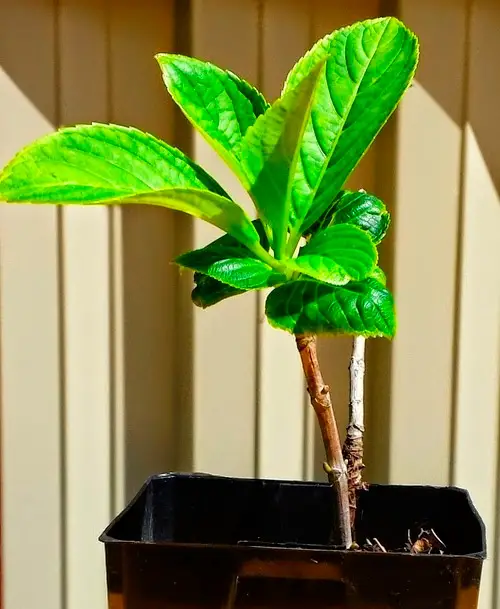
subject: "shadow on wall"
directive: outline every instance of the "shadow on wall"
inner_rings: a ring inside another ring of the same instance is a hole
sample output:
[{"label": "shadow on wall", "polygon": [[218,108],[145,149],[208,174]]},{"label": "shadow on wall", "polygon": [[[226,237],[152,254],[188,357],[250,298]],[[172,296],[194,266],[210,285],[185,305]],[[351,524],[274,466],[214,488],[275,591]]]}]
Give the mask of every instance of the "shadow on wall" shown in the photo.
[{"label": "shadow on wall", "polygon": [[[458,126],[468,125],[474,135],[497,192],[500,193],[500,156],[498,152],[498,143],[500,136],[500,122],[497,118],[500,81],[492,72],[493,64],[492,59],[500,55],[500,40],[498,36],[498,25],[500,18],[500,5],[494,0],[472,3],[473,7],[469,9],[467,0],[442,0],[439,13],[446,13],[446,18],[429,19],[429,11],[422,11],[419,3],[407,3],[406,19],[421,39],[421,59],[418,72],[418,82],[447,115]],[[432,133],[428,133],[429,147],[433,146]],[[465,95],[456,95],[461,90],[465,90]],[[420,126],[425,130],[425,123]]]}]

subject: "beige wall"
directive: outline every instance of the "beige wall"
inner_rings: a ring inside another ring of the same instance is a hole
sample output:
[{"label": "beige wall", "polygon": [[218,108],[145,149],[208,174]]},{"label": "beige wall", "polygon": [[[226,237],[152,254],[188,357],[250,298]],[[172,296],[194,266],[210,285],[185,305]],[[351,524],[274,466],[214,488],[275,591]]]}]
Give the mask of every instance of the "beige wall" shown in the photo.
[{"label": "beige wall", "polygon": [[[320,36],[355,19],[383,14],[399,14],[421,37],[422,55],[417,81],[350,182],[375,192],[389,203],[395,221],[382,257],[398,304],[399,332],[395,342],[369,341],[367,390],[367,474],[368,480],[460,485],[469,488],[488,525],[489,550],[481,601],[483,609],[500,608],[498,544],[500,536],[497,466],[499,455],[500,221],[497,101],[500,95],[495,58],[499,56],[500,8],[496,0],[309,1],[293,0],[7,0],[0,3],[0,165],[27,142],[61,124],[98,120],[136,125],[187,149],[248,207],[250,203],[218,159],[176,113],[165,92],[153,56],[156,52],[177,50],[217,62],[258,84],[272,100],[292,63]],[[149,474],[174,468],[237,475],[301,479],[320,476],[321,450],[291,337],[267,327],[263,317],[264,295],[245,295],[204,312],[191,307],[189,274],[180,275],[169,262],[178,250],[205,244],[215,234],[209,227],[161,209],[57,209],[0,206],[0,319],[4,609],[105,609],[103,551],[95,538]],[[341,421],[345,421],[349,340],[321,340],[321,355]]]}]

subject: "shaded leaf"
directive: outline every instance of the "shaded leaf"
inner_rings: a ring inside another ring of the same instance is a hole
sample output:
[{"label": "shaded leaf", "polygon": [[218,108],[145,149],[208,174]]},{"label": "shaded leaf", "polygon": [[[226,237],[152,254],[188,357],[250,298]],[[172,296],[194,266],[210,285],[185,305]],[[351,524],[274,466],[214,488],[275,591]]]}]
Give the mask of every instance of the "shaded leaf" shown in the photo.
[{"label": "shaded leaf", "polygon": [[[194,277],[195,287],[192,292],[191,296],[194,304],[202,308],[206,308],[215,304],[227,298],[241,294],[248,290],[235,288],[213,278],[200,272],[195,272]],[[234,252],[235,248],[249,257],[256,257],[251,251],[230,235],[224,235],[209,244],[203,248],[183,255],[187,267],[196,268],[191,263],[190,256],[197,253],[203,254],[207,252],[219,252],[223,250]],[[265,251],[269,251],[269,244],[267,237],[260,220],[254,220],[253,224],[260,237],[260,243]]]},{"label": "shaded leaf", "polygon": [[375,244],[380,243],[385,236],[390,224],[390,215],[386,208],[385,204],[377,197],[364,191],[353,192],[351,191],[341,191],[333,203],[316,223],[311,227],[309,232],[313,234],[319,230],[330,225],[339,224],[351,224],[369,233],[372,240]]},{"label": "shaded leaf", "polygon": [[275,288],[269,295],[266,302],[266,314],[270,324],[275,327],[296,334],[308,333],[323,334],[341,334],[362,335],[367,337],[378,336],[393,337],[396,325],[393,298],[389,291],[373,279],[367,279],[361,282],[352,282],[344,286],[332,286],[312,281],[297,280]]},{"label": "shaded leaf", "polygon": [[332,33],[321,40],[293,68],[285,84],[285,93],[298,87],[307,74],[326,59],[326,66],[317,88],[310,120],[303,138],[300,164],[297,171],[292,200],[291,228],[296,236],[301,234],[323,214],[393,111],[412,80],[418,61],[418,41],[415,35],[399,21],[391,16],[356,23]]},{"label": "shaded leaf", "polygon": [[202,308],[207,308],[216,304],[228,298],[245,293],[247,290],[238,289],[223,283],[199,272],[195,272],[194,276],[195,286],[191,295],[192,300],[195,305]]},{"label": "shaded leaf", "polygon": [[183,266],[204,274],[232,287],[244,290],[255,289],[272,286],[285,280],[283,276],[277,273],[269,266],[254,256],[252,252],[229,236],[225,236],[203,248],[185,253],[176,258],[176,263]]}]

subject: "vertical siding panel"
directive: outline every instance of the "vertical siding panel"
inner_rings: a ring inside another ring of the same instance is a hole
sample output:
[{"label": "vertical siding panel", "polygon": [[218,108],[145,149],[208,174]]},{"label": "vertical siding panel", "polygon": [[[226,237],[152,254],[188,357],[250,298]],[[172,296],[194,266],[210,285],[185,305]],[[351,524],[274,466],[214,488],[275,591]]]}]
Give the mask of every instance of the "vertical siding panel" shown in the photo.
[{"label": "vertical siding panel", "polygon": [[[40,609],[41,604],[52,609],[62,609],[62,579],[64,568],[62,559],[61,462],[61,395],[60,390],[58,240],[57,215],[55,208],[0,206],[0,299],[1,327],[0,342],[2,371],[1,378],[3,539],[2,554],[5,609]],[[21,147],[35,138],[51,131],[56,121],[54,31],[54,3],[50,0],[28,1],[0,3],[0,166]]]},{"label": "vertical siding panel", "polygon": [[[114,268],[118,288],[122,281],[123,294],[115,293],[118,309],[122,298],[122,344],[124,352],[123,371],[124,409],[115,414],[116,429],[124,435],[116,437],[116,446],[119,451],[117,475],[126,477],[117,483],[122,489],[124,499],[130,499],[150,474],[175,468],[174,385],[177,381],[173,373],[175,354],[175,291],[177,271],[171,263],[174,254],[175,214],[165,209],[137,207],[115,210],[115,236],[121,243],[121,252],[114,251],[121,260],[121,268]],[[110,41],[111,93],[112,122],[138,127],[171,142],[173,137],[172,105],[162,83],[161,74],[154,56],[158,52],[173,52],[173,0],[155,0],[148,3],[147,9],[139,3],[112,0]]]},{"label": "vertical siding panel", "polygon": [[[348,422],[348,397],[349,384],[348,369],[353,340],[347,337],[330,338],[319,339],[319,355],[321,359],[324,376],[331,389],[332,398],[341,434],[343,434]],[[378,16],[379,6],[378,0],[363,0],[359,2],[344,3],[326,2],[315,0],[313,7],[314,14],[312,32],[313,38],[312,43],[329,33],[339,28],[353,23],[359,20]],[[368,191],[374,191],[375,152],[372,148],[362,160],[349,180],[345,187],[352,189],[363,188]],[[315,430],[315,438],[314,477],[324,480],[324,473],[321,465],[324,460],[323,448],[316,420],[311,420]],[[367,430],[367,442],[369,442],[370,430]],[[308,417],[313,418],[313,413],[309,413]]]},{"label": "vertical siding panel", "polygon": [[[453,389],[453,370],[456,299],[456,280],[463,94],[465,70],[466,1],[444,0],[437,4],[429,0],[417,3],[402,0],[399,17],[420,36],[422,51],[417,79],[401,104],[396,123],[394,164],[381,159],[377,178],[381,184],[394,182],[391,177],[396,172],[392,208],[394,212],[392,234],[394,265],[390,272],[398,313],[398,333],[392,347],[390,432],[388,474],[392,482],[445,484],[449,483]],[[385,402],[387,396],[379,395],[378,404]]]},{"label": "vertical siding panel", "polygon": [[[259,317],[259,384],[258,473],[259,477],[301,479],[304,473],[304,439],[305,429],[304,406],[304,384],[302,371],[294,340],[289,334],[272,328],[265,319],[264,308],[267,291],[259,293],[261,315]],[[309,48],[310,28],[310,8],[300,0],[267,0],[263,5],[262,34],[263,38],[262,67],[262,91],[271,102],[279,96],[284,80],[294,64]]]},{"label": "vertical siding panel", "polygon": [[[254,293],[238,296],[209,309],[192,311],[192,343],[194,349],[189,370],[185,371],[181,378],[184,383],[192,383],[192,422],[190,447],[185,446],[183,459],[195,469],[217,473],[248,476],[255,474],[256,367],[256,341],[257,301]],[[254,84],[258,78],[258,3],[254,0],[220,0],[215,3],[208,0],[192,0],[192,47],[189,53],[202,59],[211,61],[240,75]],[[223,186],[249,211],[253,210],[249,198],[228,169],[197,133],[193,135],[193,157],[220,181]],[[199,221],[193,221],[188,230],[192,230],[190,247],[204,246],[221,232]],[[192,307],[187,293],[183,293],[181,307]]]},{"label": "vertical siding panel", "polygon": [[500,90],[498,79],[491,78],[500,49],[498,30],[500,22],[500,6],[486,0],[474,0],[472,7],[468,53],[470,75],[468,85],[467,122],[465,136],[463,205],[463,223],[461,239],[460,304],[454,468],[452,482],[468,488],[486,523],[491,559],[486,561],[481,596],[481,606],[487,609],[495,605],[496,599],[492,598],[494,581],[498,575],[493,572],[494,565],[495,531],[499,508],[495,504],[498,481],[497,463],[494,455],[498,454],[500,342],[500,275],[497,262],[500,258],[500,164],[498,156],[499,124],[497,119]]},{"label": "vertical siding panel", "polygon": [[[111,512],[110,447],[110,359],[109,210],[104,207],[73,207],[62,209],[62,250],[63,260],[65,412],[66,478],[66,600],[68,609],[105,608],[106,599],[103,552],[97,538],[109,520]],[[59,4],[60,106],[60,121],[63,125],[107,120],[106,20],[105,1],[60,0]]]}]

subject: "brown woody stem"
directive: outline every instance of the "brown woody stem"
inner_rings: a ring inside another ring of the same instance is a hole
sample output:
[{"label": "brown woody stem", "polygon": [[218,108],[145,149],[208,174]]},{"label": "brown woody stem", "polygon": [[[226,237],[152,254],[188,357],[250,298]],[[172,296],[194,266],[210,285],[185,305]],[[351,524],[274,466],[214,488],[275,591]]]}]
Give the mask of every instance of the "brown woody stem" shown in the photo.
[{"label": "brown woody stem", "polygon": [[353,342],[353,350],[349,366],[350,382],[349,421],[346,437],[343,448],[343,456],[347,466],[350,520],[354,527],[357,505],[357,492],[363,488],[362,472],[364,468],[363,457],[364,411],[364,385],[365,363],[365,338],[357,335]]},{"label": "brown woody stem", "polygon": [[326,455],[326,460],[324,468],[329,480],[335,491],[338,519],[338,525],[335,529],[334,534],[336,538],[332,541],[336,544],[348,548],[352,545],[347,477],[347,469],[343,458],[340,440],[330,395],[329,388],[324,382],[320,369],[317,354],[317,343],[315,335],[296,335],[296,341],[307,383],[308,392],[319,423]]}]

